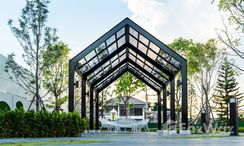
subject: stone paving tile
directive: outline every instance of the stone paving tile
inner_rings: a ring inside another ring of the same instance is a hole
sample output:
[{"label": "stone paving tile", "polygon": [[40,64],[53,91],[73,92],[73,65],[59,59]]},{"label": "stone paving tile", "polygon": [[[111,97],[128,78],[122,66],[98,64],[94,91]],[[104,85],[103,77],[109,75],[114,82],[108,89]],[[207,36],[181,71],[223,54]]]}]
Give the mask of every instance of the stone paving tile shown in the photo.
[{"label": "stone paving tile", "polygon": [[[231,136],[226,137],[226,134],[216,134],[213,136],[222,136],[224,137],[212,138],[192,138],[193,136],[195,137],[200,136],[198,135],[190,135],[190,138],[187,138],[187,136],[170,136],[166,137],[158,134],[156,133],[145,133],[135,134],[131,133],[127,134],[114,134],[98,133],[100,134],[92,133],[86,133],[88,134],[83,134],[82,137],[74,138],[20,138],[0,139],[0,143],[17,142],[43,141],[51,141],[72,140],[77,140],[86,139],[98,140],[107,141],[109,142],[102,143],[86,144],[82,144],[82,146],[111,146],[109,145],[118,146],[163,146],[161,145],[168,146],[221,146],[243,146],[244,144],[244,138],[243,136],[235,137],[229,137]],[[64,145],[67,146],[78,146],[77,145],[73,144],[75,145]]]}]

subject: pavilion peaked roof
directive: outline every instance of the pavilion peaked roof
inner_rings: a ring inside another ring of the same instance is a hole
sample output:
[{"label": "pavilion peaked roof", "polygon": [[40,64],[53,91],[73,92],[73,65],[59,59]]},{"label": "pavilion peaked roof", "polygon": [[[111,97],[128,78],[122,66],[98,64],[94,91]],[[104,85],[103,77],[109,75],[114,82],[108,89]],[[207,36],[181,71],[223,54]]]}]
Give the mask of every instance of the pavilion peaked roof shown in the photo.
[{"label": "pavilion peaked roof", "polygon": [[73,67],[76,71],[82,78],[86,80],[89,85],[95,88],[95,90],[100,91],[109,84],[113,81],[120,77],[123,73],[128,71],[138,78],[151,87],[155,87],[152,89],[159,91],[167,85],[175,76],[181,68],[182,64],[186,65],[186,60],[181,56],[142,28],[134,22],[128,18],[126,18],[118,24],[85,49],[70,60],[70,67]]}]

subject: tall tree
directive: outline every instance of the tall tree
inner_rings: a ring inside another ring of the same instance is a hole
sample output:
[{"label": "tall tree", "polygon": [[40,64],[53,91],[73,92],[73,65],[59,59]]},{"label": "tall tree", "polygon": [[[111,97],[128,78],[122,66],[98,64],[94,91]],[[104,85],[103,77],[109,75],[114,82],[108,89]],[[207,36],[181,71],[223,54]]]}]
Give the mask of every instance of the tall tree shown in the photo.
[{"label": "tall tree", "polygon": [[134,93],[138,90],[140,89],[144,90],[145,88],[145,84],[141,81],[139,80],[131,74],[127,72],[126,73],[122,75],[119,79],[116,80],[115,84],[115,88],[114,90],[117,97],[120,101],[123,101],[125,108],[125,116],[128,117],[129,104],[129,100],[130,100],[133,94]]},{"label": "tall tree", "polygon": [[[224,28],[222,29],[217,29],[217,33],[220,41],[228,48],[230,49],[238,56],[242,59],[244,59],[244,51],[240,50],[243,45],[244,44],[240,42],[243,42],[244,26],[244,1],[242,0],[216,0],[218,4],[220,11],[228,12],[226,13],[229,15],[227,15],[229,23],[230,24],[226,24],[223,17],[223,24]],[[234,66],[237,67],[239,70],[244,71],[244,69],[238,67],[238,66]],[[233,28],[235,29],[230,29]]]},{"label": "tall tree", "polygon": [[214,101],[217,105],[215,111],[216,109],[217,114],[221,120],[222,120],[227,124],[229,120],[229,101],[231,96],[233,96],[237,98],[238,100],[238,104],[240,107],[242,100],[243,102],[244,97],[239,91],[238,83],[236,81],[237,72],[233,67],[231,64],[233,64],[226,57],[222,62],[220,67],[217,81],[217,85],[215,89],[217,92],[213,99]]},{"label": "tall tree", "polygon": [[56,35],[56,30],[52,28],[46,26],[48,15],[48,6],[49,0],[26,0],[26,6],[22,9],[22,13],[18,21],[19,23],[19,27],[15,27],[13,24],[13,20],[9,20],[8,23],[12,32],[17,39],[23,49],[24,53],[22,55],[26,64],[24,69],[14,61],[14,54],[9,55],[5,67],[5,71],[9,73],[11,79],[23,88],[27,94],[34,96],[30,106],[35,102],[37,112],[40,108],[40,105],[44,107],[42,100],[42,96],[40,94],[41,83],[43,75],[41,70],[42,64],[42,56],[41,54],[47,47],[58,39]]},{"label": "tall tree", "polygon": [[174,42],[169,45],[187,59],[188,63],[188,79],[193,83],[194,81],[194,85],[201,95],[195,94],[201,99],[201,103],[202,109],[206,111],[207,124],[209,124],[210,120],[210,115],[211,113],[213,118],[213,115],[211,111],[210,98],[211,100],[210,94],[214,86],[213,78],[214,72],[216,68],[221,57],[221,53],[217,47],[217,43],[216,40],[212,39],[209,40],[205,43],[196,43],[191,40],[187,40],[182,38],[181,38],[174,40]]},{"label": "tall tree", "polygon": [[61,105],[67,100],[67,96],[63,96],[63,93],[67,90],[68,86],[68,73],[69,53],[70,50],[67,45],[62,42],[52,45],[48,46],[47,50],[43,51],[42,54],[43,59],[42,66],[43,76],[44,76],[43,80],[43,84],[44,86],[55,99],[54,104],[54,109],[55,111],[59,111],[61,109]]}]

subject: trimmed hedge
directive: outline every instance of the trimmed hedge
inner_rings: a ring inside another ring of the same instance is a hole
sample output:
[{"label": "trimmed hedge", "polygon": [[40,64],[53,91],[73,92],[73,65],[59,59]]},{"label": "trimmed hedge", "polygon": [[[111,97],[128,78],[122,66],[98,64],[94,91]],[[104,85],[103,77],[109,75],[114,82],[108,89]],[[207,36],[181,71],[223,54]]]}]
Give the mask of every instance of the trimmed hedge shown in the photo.
[{"label": "trimmed hedge", "polygon": [[81,133],[86,129],[87,129],[88,124],[86,119],[81,119],[80,115],[77,113],[63,113],[43,111],[36,112],[34,111],[28,111],[26,112],[22,109],[17,109],[13,111],[9,111],[0,113],[0,137],[55,137],[69,137],[80,136]]}]

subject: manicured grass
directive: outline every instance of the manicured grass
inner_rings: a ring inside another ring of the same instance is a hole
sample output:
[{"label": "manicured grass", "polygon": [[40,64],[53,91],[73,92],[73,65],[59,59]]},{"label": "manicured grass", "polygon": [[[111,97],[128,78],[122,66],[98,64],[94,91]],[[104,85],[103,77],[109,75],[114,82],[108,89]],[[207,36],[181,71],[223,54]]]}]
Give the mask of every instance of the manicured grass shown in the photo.
[{"label": "manicured grass", "polygon": [[46,142],[48,141],[44,142],[29,142],[13,143],[8,143],[0,144],[0,146],[38,146],[42,145],[40,146],[51,145],[58,145],[73,144],[82,144],[97,143],[101,143],[104,141],[90,140],[70,140],[68,141],[54,141]]}]

